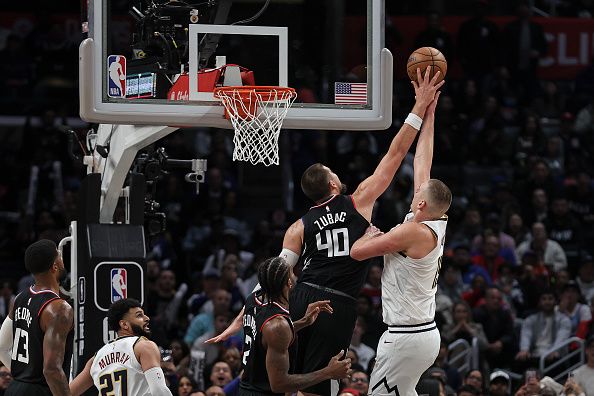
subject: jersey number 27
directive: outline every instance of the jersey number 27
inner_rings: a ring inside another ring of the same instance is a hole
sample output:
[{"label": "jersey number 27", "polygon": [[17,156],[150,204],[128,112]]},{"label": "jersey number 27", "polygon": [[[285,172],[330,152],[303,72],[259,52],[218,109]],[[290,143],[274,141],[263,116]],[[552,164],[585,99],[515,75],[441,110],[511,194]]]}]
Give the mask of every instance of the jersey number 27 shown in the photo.
[{"label": "jersey number 27", "polygon": [[[348,256],[350,253],[349,236],[347,228],[337,228],[339,229],[325,230],[323,235],[321,232],[316,234],[317,250],[320,251],[327,250],[327,257],[331,257]],[[324,237],[324,241],[322,241],[322,234]]]}]

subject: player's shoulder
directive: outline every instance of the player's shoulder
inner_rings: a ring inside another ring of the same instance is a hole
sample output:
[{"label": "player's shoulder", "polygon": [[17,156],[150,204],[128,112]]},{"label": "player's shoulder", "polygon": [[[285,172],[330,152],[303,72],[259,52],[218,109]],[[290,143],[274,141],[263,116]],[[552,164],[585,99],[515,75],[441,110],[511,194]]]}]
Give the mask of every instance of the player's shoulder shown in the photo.
[{"label": "player's shoulder", "polygon": [[291,327],[287,319],[284,315],[277,315],[268,319],[263,323],[262,328],[262,333],[265,338],[270,342],[274,342],[280,344],[290,344],[293,338],[293,332]]},{"label": "player's shoulder", "polygon": [[73,317],[73,308],[68,302],[63,299],[59,297],[55,297],[49,300],[41,308],[39,313],[43,316],[50,316],[55,319],[62,320],[70,318],[71,320]]},{"label": "player's shoulder", "polygon": [[133,348],[135,352],[140,353],[160,353],[159,349],[156,343],[143,336],[139,336],[136,340],[133,345]]}]

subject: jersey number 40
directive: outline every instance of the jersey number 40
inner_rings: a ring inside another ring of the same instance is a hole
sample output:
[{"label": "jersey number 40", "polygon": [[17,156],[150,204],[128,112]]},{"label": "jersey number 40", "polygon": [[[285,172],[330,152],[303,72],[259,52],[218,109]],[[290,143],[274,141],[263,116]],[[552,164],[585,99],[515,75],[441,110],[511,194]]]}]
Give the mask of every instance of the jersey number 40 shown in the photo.
[{"label": "jersey number 40", "polygon": [[321,232],[316,234],[317,250],[320,251],[327,250],[327,257],[331,257],[348,256],[350,253],[349,236],[347,228],[339,228],[337,229],[327,230],[323,233]]}]

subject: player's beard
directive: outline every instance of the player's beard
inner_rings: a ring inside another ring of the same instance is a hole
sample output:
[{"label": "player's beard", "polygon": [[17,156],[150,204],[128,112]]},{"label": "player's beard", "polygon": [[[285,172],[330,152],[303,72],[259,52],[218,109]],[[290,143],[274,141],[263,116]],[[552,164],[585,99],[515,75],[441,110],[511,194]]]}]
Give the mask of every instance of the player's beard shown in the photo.
[{"label": "player's beard", "polygon": [[131,324],[131,327],[134,335],[139,336],[150,337],[150,331],[146,331],[143,327],[135,324]]},{"label": "player's beard", "polygon": [[347,190],[347,185],[343,183],[341,183],[340,193],[342,194],[346,194]]}]

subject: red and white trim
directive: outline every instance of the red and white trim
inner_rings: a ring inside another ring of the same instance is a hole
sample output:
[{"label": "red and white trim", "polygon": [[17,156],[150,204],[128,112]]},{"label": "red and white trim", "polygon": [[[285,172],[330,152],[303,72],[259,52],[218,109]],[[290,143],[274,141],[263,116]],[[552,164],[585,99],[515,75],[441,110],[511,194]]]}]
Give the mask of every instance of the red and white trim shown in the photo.
[{"label": "red and white trim", "polygon": [[50,289],[44,289],[37,292],[33,289],[33,286],[30,286],[29,290],[33,295],[37,295],[47,293],[51,293],[55,295],[55,296],[59,298],[59,295],[52,290]]},{"label": "red and white trim", "polygon": [[41,314],[45,308],[48,304],[54,301],[62,299],[59,297],[55,297],[45,302],[41,307],[38,312],[37,317],[40,317]]},{"label": "red and white trim", "polygon": [[324,202],[317,205],[311,207],[310,210],[316,208],[320,207],[324,205],[325,205],[331,201],[336,197],[339,195],[332,195],[329,199]]}]

